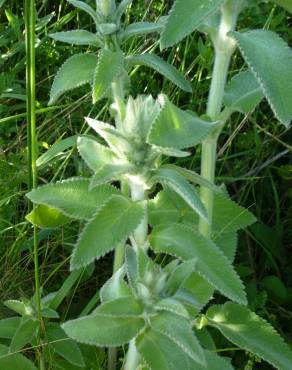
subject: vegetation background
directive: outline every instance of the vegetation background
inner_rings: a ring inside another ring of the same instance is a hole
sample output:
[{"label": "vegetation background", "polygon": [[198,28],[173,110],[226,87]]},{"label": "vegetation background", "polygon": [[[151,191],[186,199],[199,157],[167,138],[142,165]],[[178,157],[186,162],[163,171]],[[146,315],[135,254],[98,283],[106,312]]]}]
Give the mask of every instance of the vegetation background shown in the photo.
[{"label": "vegetation background", "polygon": [[[257,215],[258,222],[240,235],[240,242],[235,266],[246,285],[250,308],[269,320],[292,345],[292,133],[277,122],[264,100],[255,111],[244,118],[234,115],[221,136],[218,154],[217,180],[226,184],[234,199]],[[27,189],[26,109],[25,80],[25,50],[23,4],[20,0],[0,0],[0,74],[0,301],[18,297],[31,297],[34,284],[33,245],[31,225],[24,219],[29,207],[24,196]],[[86,87],[67,94],[58,104],[48,109],[47,105],[50,88],[56,71],[69,56],[87,49],[58,43],[49,38],[48,33],[79,28],[93,30],[94,26],[86,15],[78,12],[64,0],[59,1],[36,0],[38,14],[36,55],[37,59],[37,127],[39,156],[54,145],[55,151],[49,158],[43,157],[38,167],[40,184],[87,173],[74,145],[75,135],[86,131],[83,117],[87,115],[99,115],[103,120],[106,109],[104,101],[93,106]],[[193,94],[184,93],[149,69],[142,67],[133,72],[132,94],[143,93],[159,94],[162,90],[177,104],[184,108],[193,110],[202,115],[205,110],[213,61],[213,52],[210,42],[197,32],[175,48],[163,51],[163,57],[185,73],[192,82]],[[68,259],[81,226],[76,222],[59,229],[48,229],[39,231],[41,280],[45,293],[57,290],[68,274]],[[261,3],[244,12],[240,19],[240,28],[263,28],[275,30],[292,46],[292,18],[284,10],[269,3]],[[111,263],[112,255],[108,255],[73,287],[71,295],[61,309],[62,321],[69,315],[82,310],[101,285],[111,274]],[[173,2],[168,0],[134,0],[128,16],[137,21],[155,19],[167,13]],[[145,40],[137,39],[128,43],[128,51],[159,51],[158,40],[150,35]],[[198,170],[200,163],[200,151],[196,150],[190,158],[179,160],[180,164],[187,168]],[[243,67],[243,59],[236,53],[230,77]],[[235,355],[238,363],[246,363],[245,353],[238,351]],[[11,314],[4,306],[0,304],[0,319]],[[269,365],[259,364],[253,368],[270,369]],[[229,346],[224,342],[220,348]]]}]

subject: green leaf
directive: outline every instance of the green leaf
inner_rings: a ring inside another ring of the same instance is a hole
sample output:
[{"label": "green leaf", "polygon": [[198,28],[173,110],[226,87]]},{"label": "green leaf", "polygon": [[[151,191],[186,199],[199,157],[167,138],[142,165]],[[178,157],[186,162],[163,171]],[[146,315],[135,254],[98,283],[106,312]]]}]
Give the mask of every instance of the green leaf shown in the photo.
[{"label": "green leaf", "polygon": [[45,205],[39,205],[33,209],[25,218],[31,223],[41,228],[56,228],[65,224],[71,221],[71,219],[59,211],[53,208],[49,207]]},{"label": "green leaf", "polygon": [[91,169],[95,172],[99,171],[104,165],[109,164],[113,164],[117,159],[114,153],[107,147],[99,143],[95,140],[87,137],[79,137],[77,142],[77,146],[79,153],[83,159],[89,167]]},{"label": "green leaf", "polygon": [[55,319],[59,318],[59,316],[58,312],[52,309],[53,308],[46,307],[41,310],[42,317]]},{"label": "green leaf", "polygon": [[125,32],[124,30],[123,38],[125,41],[132,37],[138,36],[142,36],[150,33],[159,32],[162,30],[162,24],[157,23],[143,22],[136,22],[138,23],[133,23],[126,27]]},{"label": "green leaf", "polygon": [[110,316],[121,317],[135,316],[140,317],[143,313],[143,306],[140,301],[139,301],[132,296],[127,296],[106,302],[104,302],[93,311],[93,315],[97,314]]},{"label": "green leaf", "polygon": [[150,320],[150,325],[152,329],[166,336],[177,345],[195,362],[204,365],[206,364],[203,350],[193,332],[192,331],[190,323],[187,319],[182,318],[182,317],[169,312],[165,312],[156,316]]},{"label": "green leaf", "polygon": [[131,173],[135,167],[130,164],[126,164],[120,163],[122,164],[106,164],[102,167],[94,174],[91,180],[90,186],[90,190],[91,189],[102,184],[118,180],[120,180],[122,176]]},{"label": "green leaf", "polygon": [[184,304],[188,311],[191,317],[196,316],[209,301],[212,296],[214,292],[214,288],[203,278],[199,275],[197,273],[193,272],[190,277],[186,280],[180,290],[176,292],[174,297]]},{"label": "green leaf", "polygon": [[93,20],[94,20],[97,25],[99,21],[97,14],[93,8],[92,8],[87,4],[83,1],[73,0],[66,0],[75,7],[84,11],[91,16]]},{"label": "green leaf", "polygon": [[261,87],[256,79],[253,74],[249,71],[245,71],[239,73],[232,78],[230,82],[227,86],[225,91],[224,102],[227,108],[233,111],[238,111],[242,113],[248,113],[254,110],[254,109],[260,102],[264,97]]},{"label": "green leaf", "polygon": [[23,317],[11,341],[9,351],[12,352],[16,352],[20,350],[22,348],[28,343],[30,343],[32,339],[36,336],[38,328],[38,324],[37,321],[35,321],[26,317]]},{"label": "green leaf", "polygon": [[62,181],[52,184],[44,185],[33,190],[26,195],[33,203],[45,205],[58,210],[68,217],[87,220],[91,218],[98,208],[108,200],[112,195],[119,194],[119,190],[112,186],[108,185],[102,185],[89,191],[90,180],[83,178],[73,178]]},{"label": "green leaf", "polygon": [[85,119],[88,124],[99,136],[103,138],[111,149],[113,153],[119,157],[123,157],[125,153],[131,151],[131,147],[129,143],[127,138],[118,130],[113,126],[104,122],[93,119],[86,117]]},{"label": "green leaf", "polygon": [[181,263],[172,271],[172,272],[167,281],[165,287],[166,292],[167,290],[167,295],[172,295],[176,293],[190,276],[195,269],[195,262],[193,261],[189,261]]},{"label": "green leaf", "polygon": [[73,31],[59,32],[48,35],[54,40],[77,45],[84,45],[101,46],[100,43],[100,39],[94,34],[88,31],[84,30],[71,30]]},{"label": "green leaf", "polygon": [[140,223],[144,215],[144,208],[142,203],[135,203],[125,197],[119,196],[112,196],[106,204],[97,210],[97,212],[84,228],[74,249],[71,259],[71,271],[87,265],[96,259],[98,259],[115,248],[118,244],[128,238]]},{"label": "green leaf", "polygon": [[36,163],[37,167],[42,167],[52,160],[65,150],[71,148],[76,145],[77,139],[77,135],[75,135],[67,138],[63,140],[56,142],[43,154],[37,159]]},{"label": "green leaf", "polygon": [[191,147],[201,143],[216,126],[216,124],[204,121],[201,119],[191,114],[180,109],[170,102],[166,96],[161,95],[159,97],[162,108],[159,115],[158,115],[151,128],[147,139],[148,143],[161,147],[183,149]]},{"label": "green leaf", "polygon": [[26,306],[22,301],[16,300],[6,300],[4,303],[5,306],[16,312],[22,316],[24,315],[28,315],[29,313]]},{"label": "green leaf", "polygon": [[176,0],[166,21],[165,27],[162,33],[160,42],[161,44],[161,48],[164,48],[172,46],[180,41],[185,37],[200,27],[205,20],[218,11],[224,0],[210,0],[206,1],[198,0]]},{"label": "green leaf", "polygon": [[142,313],[142,307],[132,298],[128,297],[105,303],[98,307],[92,315],[83,317],[78,319],[66,322],[63,327],[68,336],[79,342],[99,346],[107,346],[105,347],[119,346],[127,343],[141,331],[145,324],[144,320],[140,316]]},{"label": "green leaf", "polygon": [[8,353],[9,349],[5,346],[1,344],[0,345],[0,368],[4,370],[4,369],[11,370],[37,370],[37,369],[31,361],[22,355],[20,354],[12,354]]},{"label": "green leaf", "polygon": [[120,22],[121,18],[126,11],[127,7],[131,4],[133,0],[122,0],[117,6],[117,8],[115,12],[114,17],[118,22],[119,20]]},{"label": "green leaf", "polygon": [[187,370],[191,370],[196,369],[197,363],[191,360],[189,356],[173,341],[167,336],[154,330],[149,329],[138,336],[136,340],[136,345],[138,350],[142,357],[146,362],[149,367],[153,370],[177,370],[178,366],[182,369]]},{"label": "green leaf", "polygon": [[290,0],[272,0],[274,3],[282,7],[291,13],[292,13],[292,1]]},{"label": "green leaf", "polygon": [[189,320],[190,318],[188,311],[180,301],[174,298],[165,298],[156,302],[154,308],[157,311],[166,311]]},{"label": "green leaf", "polygon": [[99,34],[100,32],[103,36],[110,35],[111,35],[117,32],[118,31],[118,27],[116,23],[99,23],[97,29],[98,27]]},{"label": "green leaf", "polygon": [[228,301],[226,304],[211,307],[207,313],[209,324],[219,329],[224,336],[230,341],[242,348],[253,353],[262,358],[278,369],[283,370],[290,370],[292,363],[292,353],[288,346],[270,324],[258,316],[247,308],[235,304]]},{"label": "green leaf", "polygon": [[213,226],[214,230],[220,234],[237,231],[238,230],[243,229],[257,221],[253,214],[246,209],[240,206],[223,194],[217,193],[214,198],[214,211]]},{"label": "green leaf", "polygon": [[123,53],[119,51],[115,52],[110,51],[105,49],[100,53],[94,76],[93,88],[92,93],[93,103],[95,103],[103,97],[106,93],[110,87],[115,78],[121,73],[123,69],[124,59]]},{"label": "green leaf", "polygon": [[149,67],[153,69],[162,75],[184,91],[188,92],[192,92],[192,88],[190,82],[185,78],[183,74],[174,67],[165,61],[161,58],[154,54],[145,53],[140,55],[133,55],[127,56],[126,60],[130,66],[140,65]]},{"label": "green leaf", "polygon": [[12,318],[1,319],[0,322],[0,338],[4,338],[11,339],[14,335],[20,323],[21,318],[19,317],[10,317]]},{"label": "green leaf", "polygon": [[51,89],[49,105],[54,104],[63,93],[67,91],[71,90],[88,83],[92,83],[94,76],[94,70],[97,64],[98,60],[97,56],[90,54],[76,54],[69,58],[61,67],[56,75]]},{"label": "green leaf", "polygon": [[217,246],[221,249],[226,257],[232,262],[234,261],[235,257],[238,239],[237,233],[233,231],[232,232],[224,233],[219,233],[221,232],[215,233],[215,234],[212,239]]},{"label": "green leaf", "polygon": [[111,278],[104,284],[100,291],[100,298],[102,302],[114,300],[119,298],[126,297],[131,295],[131,291],[129,287],[126,283],[124,279],[125,275],[125,268],[124,266],[119,269],[119,270],[115,272]]},{"label": "green leaf", "polygon": [[197,366],[196,370],[234,370],[233,366],[226,360],[215,353],[210,351],[204,351],[205,356],[206,360],[206,367],[204,367],[200,365]]},{"label": "green leaf", "polygon": [[178,224],[155,227],[150,236],[150,245],[156,253],[166,253],[178,257],[184,261],[195,260],[195,267],[197,272],[224,295],[233,300],[241,304],[246,304],[246,297],[243,285],[228,259],[223,254],[219,248],[212,242],[190,228],[186,226]]},{"label": "green leaf", "polygon": [[179,166],[171,164],[167,164],[162,167],[169,168],[175,170],[184,177],[190,182],[196,185],[207,187],[207,188],[212,190],[217,193],[218,192],[222,192],[222,189],[195,172]]},{"label": "green leaf", "polygon": [[[243,56],[261,87],[276,117],[288,128],[292,117],[292,51],[286,43],[274,32],[266,30],[255,30],[244,33],[232,32],[231,35],[237,42],[240,50]],[[276,61],[274,56],[277,56]]]},{"label": "green leaf", "polygon": [[50,345],[55,351],[59,355],[66,359],[70,363],[78,367],[84,367],[85,365],[83,357],[81,352],[78,346],[75,342],[68,338],[68,337],[63,330],[58,324],[47,324],[46,327],[46,334],[48,341]]},{"label": "green leaf", "polygon": [[158,182],[163,185],[167,185],[183,199],[193,210],[206,220],[207,220],[207,213],[205,208],[194,186],[190,185],[182,176],[175,171],[171,169],[165,168],[161,168],[152,172],[153,174],[151,178],[151,182],[154,183]]}]

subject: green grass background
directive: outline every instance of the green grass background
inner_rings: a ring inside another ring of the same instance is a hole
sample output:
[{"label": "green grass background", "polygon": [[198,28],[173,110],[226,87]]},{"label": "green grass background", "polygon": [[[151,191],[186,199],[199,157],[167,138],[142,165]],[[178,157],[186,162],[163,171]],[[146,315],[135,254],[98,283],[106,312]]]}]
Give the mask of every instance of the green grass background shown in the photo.
[{"label": "green grass background", "polygon": [[[253,113],[247,116],[233,115],[220,138],[218,151],[217,182],[225,182],[233,198],[242,205],[249,208],[258,218],[258,223],[240,234],[236,268],[246,284],[250,307],[271,322],[292,346],[292,159],[292,133],[277,122],[267,104],[264,100]],[[27,188],[27,163],[25,104],[25,52],[23,6],[19,0],[6,0],[0,11],[0,251],[0,318],[12,315],[1,303],[6,299],[32,296],[34,283],[32,227],[25,220],[28,205],[24,196]],[[37,108],[40,112],[37,117],[38,150],[41,155],[54,143],[87,130],[83,117],[87,115],[98,115],[102,119],[107,119],[105,101],[92,107],[89,89],[85,87],[67,94],[58,103],[54,110],[46,111],[50,88],[56,71],[70,55],[90,49],[56,43],[48,37],[48,33],[81,28],[93,31],[94,27],[87,15],[78,12],[65,1],[36,0],[39,21],[37,31]],[[134,95],[140,93],[156,95],[162,91],[183,108],[194,110],[201,115],[205,112],[213,60],[213,52],[210,42],[204,35],[196,33],[177,46],[159,54],[185,73],[192,82],[193,94],[184,93],[152,71],[143,67],[133,72],[130,92]],[[39,232],[41,281],[45,293],[57,290],[68,274],[68,258],[81,226],[76,222],[57,230],[43,230]],[[108,255],[97,265],[95,270],[80,280],[62,306],[61,311],[62,320],[82,310],[111,272],[112,255]],[[264,27],[279,33],[292,46],[292,18],[283,10],[268,3],[263,3],[245,12],[240,18],[239,27],[243,29]],[[77,175],[86,176],[88,172],[74,147],[64,151],[47,164],[39,169],[39,184],[46,183]],[[140,21],[146,19],[155,21],[159,16],[167,14],[172,2],[160,0],[133,0],[133,6],[127,16],[127,22]],[[155,51],[159,53],[158,40],[152,35],[145,38],[132,40],[126,47],[129,52]],[[187,168],[199,170],[200,160],[200,148],[196,148],[191,157],[175,162]],[[230,353],[239,369],[244,369],[249,358],[243,351]],[[229,78],[243,67],[243,61],[237,52],[233,60]],[[258,363],[251,358],[252,369],[270,369],[269,365]],[[229,347],[227,343],[218,338],[219,348]]]}]

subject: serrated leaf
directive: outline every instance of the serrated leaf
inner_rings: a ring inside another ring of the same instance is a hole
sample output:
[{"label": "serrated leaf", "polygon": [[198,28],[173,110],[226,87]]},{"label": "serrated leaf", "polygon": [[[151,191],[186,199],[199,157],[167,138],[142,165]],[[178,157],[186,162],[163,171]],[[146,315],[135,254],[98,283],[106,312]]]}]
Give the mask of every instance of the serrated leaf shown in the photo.
[{"label": "serrated leaf", "polygon": [[163,25],[158,23],[142,22],[136,22],[138,23],[133,23],[127,26],[124,32],[123,37],[125,41],[132,37],[138,36],[142,36],[150,33],[159,32],[162,30]]},{"label": "serrated leaf", "polygon": [[204,367],[200,365],[195,369],[197,370],[223,370],[234,370],[234,369],[230,362],[222,357],[221,357],[215,353],[213,353],[217,350],[215,348],[214,352],[208,351],[204,351],[205,356],[206,360],[206,367]]},{"label": "serrated leaf", "polygon": [[59,211],[53,208],[49,207],[45,205],[39,205],[33,209],[25,218],[31,223],[41,228],[56,228],[65,224],[71,221],[71,219]]},{"label": "serrated leaf", "polygon": [[63,328],[68,336],[79,342],[99,346],[105,346],[109,347],[122,345],[127,343],[141,331],[145,324],[144,320],[140,316],[142,313],[142,308],[137,301],[130,297],[104,303],[95,310],[95,312],[91,315],[67,322],[63,324]]},{"label": "serrated leaf", "polygon": [[113,153],[114,153],[119,157],[123,156],[123,153],[131,150],[131,148],[127,138],[118,130],[113,126],[109,124],[87,117],[85,119],[88,124],[99,136],[103,138],[111,149]]},{"label": "serrated leaf", "polygon": [[133,291],[135,291],[135,283],[139,275],[139,270],[137,256],[135,251],[132,246],[127,245],[125,248],[125,267],[128,281]]},{"label": "serrated leaf", "polygon": [[21,318],[19,317],[10,317],[12,318],[1,319],[0,322],[0,338],[3,338],[10,339],[14,336],[15,332],[19,326]]},{"label": "serrated leaf", "polygon": [[85,266],[112,250],[121,242],[128,238],[140,223],[144,215],[144,206],[140,203],[135,203],[124,197],[115,195],[111,197],[107,203],[102,207],[101,207],[84,228],[74,249],[70,265],[72,270]]},{"label": "serrated leaf", "polygon": [[156,311],[166,311],[189,320],[191,318],[190,317],[187,310],[182,303],[178,300],[174,298],[168,297],[169,298],[164,298],[158,301],[157,302],[154,307]]},{"label": "serrated leaf", "polygon": [[26,317],[23,317],[20,323],[20,324],[15,332],[10,344],[9,351],[12,352],[17,352],[33,339],[37,333],[38,328],[38,324],[37,321],[35,321]]},{"label": "serrated leaf", "polygon": [[84,11],[91,16],[93,20],[94,20],[97,25],[99,20],[97,14],[94,10],[93,8],[92,8],[87,4],[83,1],[75,0],[66,0],[75,7]]},{"label": "serrated leaf", "polygon": [[226,304],[211,307],[207,312],[207,317],[209,321],[209,324],[219,329],[226,338],[240,347],[257,355],[277,368],[281,370],[290,370],[292,363],[292,352],[280,336],[271,325],[247,308],[235,304],[228,301]]},{"label": "serrated leaf", "polygon": [[103,97],[106,93],[110,87],[115,78],[122,72],[123,68],[124,60],[123,53],[119,51],[115,52],[110,51],[104,49],[100,54],[98,59],[98,63],[94,75],[93,88],[92,93],[93,103],[95,103]]},{"label": "serrated leaf", "polygon": [[218,192],[222,192],[222,189],[195,172],[182,167],[170,164],[168,164],[163,166],[163,167],[173,169],[175,170],[183,176],[190,182],[196,185],[198,185],[206,187],[212,190],[217,193]]},{"label": "serrated leaf", "polygon": [[121,179],[122,176],[131,173],[135,167],[130,164],[116,164],[112,163],[114,164],[106,164],[101,167],[93,176],[91,180],[90,186],[90,190],[91,189],[102,184],[103,184]]},{"label": "serrated leaf", "polygon": [[172,157],[183,158],[187,157],[191,155],[191,153],[187,151],[182,151],[178,149],[172,148],[161,147],[153,145],[152,145],[155,150],[164,155]]},{"label": "serrated leaf", "polygon": [[190,185],[181,175],[171,169],[165,168],[161,168],[154,171],[151,179],[151,183],[159,182],[163,185],[167,185],[183,199],[193,210],[206,220],[207,220],[207,213],[205,208],[194,186]]},{"label": "serrated leaf", "polygon": [[91,218],[98,208],[103,204],[113,195],[119,194],[119,190],[113,186],[107,185],[102,185],[89,191],[90,180],[83,178],[72,178],[70,179],[51,184],[41,186],[31,191],[27,196],[33,203],[46,205],[56,209],[68,217],[87,220]]},{"label": "serrated leaf", "polygon": [[100,298],[102,302],[109,301],[124,297],[129,296],[131,295],[131,291],[124,279],[125,275],[125,268],[124,266],[119,269],[119,270],[115,272],[111,278],[104,284],[100,291]]},{"label": "serrated leaf", "polygon": [[55,40],[71,44],[80,45],[84,45],[101,46],[100,43],[100,39],[94,34],[88,31],[78,29],[80,30],[75,30],[63,32],[59,32],[51,34],[49,34],[50,37]]},{"label": "serrated leaf", "polygon": [[197,364],[193,361],[190,358],[178,345],[165,335],[162,334],[154,330],[149,329],[143,332],[136,340],[136,345],[138,350],[142,357],[146,362],[149,367],[153,370],[177,370],[178,364],[181,369],[188,370],[193,370]]},{"label": "serrated leaf", "polygon": [[253,214],[246,209],[240,206],[236,203],[223,194],[217,193],[214,198],[214,213],[213,226],[214,230],[221,234],[231,232],[237,231],[243,229],[257,221]]},{"label": "serrated leaf", "polygon": [[37,369],[33,363],[28,359],[24,356],[20,354],[12,354],[8,353],[9,349],[5,346],[1,344],[0,345],[0,368],[4,370],[8,369],[19,370],[37,370]]},{"label": "serrated leaf", "polygon": [[[274,32],[266,30],[255,30],[243,33],[233,32],[230,34],[237,42],[240,50],[244,58],[261,87],[263,92],[269,103],[276,117],[288,128],[292,117],[292,51],[286,43]],[[277,60],[274,59],[276,54]]]},{"label": "serrated leaf", "polygon": [[184,304],[188,311],[191,317],[196,316],[208,302],[214,293],[214,288],[203,278],[197,273],[193,272],[190,277],[186,280],[180,290],[177,291],[174,297]]},{"label": "serrated leaf", "polygon": [[29,313],[27,310],[26,306],[22,301],[16,300],[6,300],[4,303],[5,306],[16,312],[22,316],[24,315],[28,315]]},{"label": "serrated leaf", "polygon": [[152,329],[166,336],[177,345],[182,350],[196,363],[200,364],[205,365],[205,358],[203,350],[193,332],[192,331],[190,323],[187,319],[182,318],[182,317],[169,312],[165,312],[156,316],[150,320],[150,325]]},{"label": "serrated leaf", "polygon": [[214,123],[207,122],[187,112],[180,109],[170,102],[165,96],[161,95],[160,100],[162,107],[160,113],[152,125],[147,139],[148,143],[161,147],[183,149],[191,147],[201,143],[216,126]]},{"label": "serrated leaf", "polygon": [[113,152],[107,147],[99,143],[95,140],[87,137],[79,137],[77,141],[77,147],[80,154],[82,158],[89,167],[95,172],[99,171],[105,164],[111,164],[115,162],[117,158]]},{"label": "serrated leaf", "polygon": [[254,76],[250,71],[245,71],[239,73],[232,78],[230,82],[227,86],[225,92],[224,99],[224,103],[226,107],[233,111],[238,111],[242,113],[248,113],[252,111],[260,102],[264,97],[262,90],[258,82]]},{"label": "serrated leaf", "polygon": [[70,363],[78,367],[84,367],[85,363],[81,352],[78,346],[75,342],[68,338],[68,337],[63,330],[58,324],[47,324],[46,327],[46,335],[49,343],[53,348],[56,353],[65,359]]},{"label": "serrated leaf", "polygon": [[185,37],[190,34],[201,26],[203,22],[217,11],[218,11],[224,0],[206,0],[202,2],[201,0],[176,0],[166,21],[164,31],[163,29],[160,42],[161,44],[161,48],[164,48],[172,46],[180,41]]},{"label": "serrated leaf", "polygon": [[51,89],[49,105],[51,105],[56,102],[61,95],[65,92],[76,88],[85,84],[93,82],[94,70],[97,64],[98,60],[97,56],[90,54],[78,54],[71,57],[63,64],[59,70],[56,75]]},{"label": "serrated leaf", "polygon": [[93,314],[97,314],[111,316],[115,317],[142,316],[143,312],[143,306],[140,301],[139,301],[132,296],[127,296],[110,301],[104,302],[96,308],[93,312]]},{"label": "serrated leaf", "polygon": [[132,66],[140,65],[152,68],[159,73],[183,90],[187,92],[192,92],[192,88],[190,82],[185,78],[183,74],[174,67],[165,61],[161,58],[154,54],[145,53],[140,55],[133,55],[127,56],[126,60],[129,65]]},{"label": "serrated leaf", "polygon": [[232,262],[233,262],[235,258],[238,239],[237,232],[231,231],[233,232],[223,233],[218,232],[220,233],[214,235],[212,239],[216,245],[220,248],[228,259]]},{"label": "serrated leaf", "polygon": [[242,283],[231,264],[218,247],[214,243],[188,227],[178,224],[155,227],[150,236],[150,245],[156,253],[166,253],[178,257],[184,261],[195,260],[195,268],[197,272],[224,295],[233,300],[241,304],[246,304],[246,297]]},{"label": "serrated leaf", "polygon": [[172,295],[176,293],[190,276],[195,269],[195,262],[193,261],[189,261],[181,263],[172,271],[165,285],[165,290],[167,291],[168,295]]},{"label": "serrated leaf", "polygon": [[290,0],[272,0],[274,3],[282,7],[291,13],[292,13],[292,1]]}]

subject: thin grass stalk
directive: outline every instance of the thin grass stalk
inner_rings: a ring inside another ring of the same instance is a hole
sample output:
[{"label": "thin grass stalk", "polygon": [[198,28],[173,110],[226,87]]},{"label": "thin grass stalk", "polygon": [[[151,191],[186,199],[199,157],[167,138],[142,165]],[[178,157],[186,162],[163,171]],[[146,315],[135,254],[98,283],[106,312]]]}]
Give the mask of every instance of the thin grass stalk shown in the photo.
[{"label": "thin grass stalk", "polygon": [[[28,178],[29,190],[37,186],[38,179],[36,162],[37,158],[36,120],[36,100],[35,83],[36,79],[35,74],[35,24],[36,20],[35,5],[35,0],[25,0],[25,16],[26,38],[26,84],[27,106],[27,123],[28,157]],[[37,228],[35,225],[33,229],[34,253],[35,292],[35,296],[37,312],[37,316],[39,324],[38,346],[40,343],[40,336],[42,332],[41,294],[40,291],[40,283],[38,255],[38,239]],[[41,370],[45,369],[44,361],[41,350],[38,351],[39,366]]]}]

